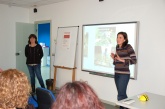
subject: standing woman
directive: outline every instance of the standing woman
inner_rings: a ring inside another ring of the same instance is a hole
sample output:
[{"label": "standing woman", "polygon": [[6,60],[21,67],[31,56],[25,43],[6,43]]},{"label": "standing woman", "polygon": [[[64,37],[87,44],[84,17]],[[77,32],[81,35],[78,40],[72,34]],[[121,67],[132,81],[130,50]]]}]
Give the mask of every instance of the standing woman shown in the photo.
[{"label": "standing woman", "polygon": [[[126,92],[128,83],[130,78],[130,74],[129,65],[132,64],[136,64],[137,61],[136,56],[134,50],[130,44],[128,44],[128,37],[126,32],[119,32],[117,35],[117,39],[116,54],[112,53],[111,54],[112,59],[114,60],[115,70],[114,68],[115,72],[115,77],[114,77],[117,90],[118,94],[117,99],[120,100],[127,98],[127,96]],[[122,107],[120,107],[120,109],[125,109]]]},{"label": "standing woman", "polygon": [[35,92],[35,75],[36,75],[41,87],[44,88],[45,88],[45,86],[42,78],[41,71],[41,59],[43,56],[43,51],[41,45],[38,44],[37,38],[35,34],[31,34],[29,37],[28,43],[25,48],[25,55],[27,59],[26,62],[28,69],[30,74],[31,82],[32,91]]}]

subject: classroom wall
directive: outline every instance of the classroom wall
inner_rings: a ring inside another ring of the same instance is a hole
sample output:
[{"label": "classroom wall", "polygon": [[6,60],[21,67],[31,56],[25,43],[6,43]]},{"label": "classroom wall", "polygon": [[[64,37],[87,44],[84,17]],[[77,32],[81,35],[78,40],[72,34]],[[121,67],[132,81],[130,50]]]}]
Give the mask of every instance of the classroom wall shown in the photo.
[{"label": "classroom wall", "polygon": [[6,69],[11,68],[15,68],[16,66],[16,55],[15,57],[16,49],[16,32],[15,23],[18,22],[23,22],[28,23],[29,21],[29,9],[21,8],[12,6],[4,5],[0,4],[0,67],[5,70]]},{"label": "classroom wall", "polygon": [[[37,13],[33,13],[33,8],[31,8],[30,13],[30,22],[46,20],[52,20],[51,48],[51,54],[55,53],[55,45],[54,41],[57,36],[57,28],[67,26],[80,26],[79,34],[78,39],[78,45],[76,61],[77,70],[76,71],[76,80],[82,80],[86,81],[94,88],[96,92],[99,96],[99,98],[107,102],[115,102],[117,94],[115,84],[113,78],[92,75],[87,72],[81,71],[81,54],[82,32],[82,25],[87,24],[106,23],[121,22],[138,21],[140,22],[139,31],[138,56],[138,73],[137,80],[130,80],[128,87],[128,96],[130,96],[147,91],[152,92],[158,94],[165,95],[165,75],[164,71],[165,53],[164,44],[165,36],[164,32],[165,18],[165,1],[163,0],[118,0],[104,0],[103,2],[99,2],[99,0],[69,0],[67,1],[53,4],[39,7],[37,7],[38,11]],[[72,75],[73,74],[69,71],[61,69],[57,71],[57,87],[62,86],[66,81],[71,81]],[[52,79],[54,70],[51,66]],[[51,63],[53,66],[54,59],[53,55]]]}]

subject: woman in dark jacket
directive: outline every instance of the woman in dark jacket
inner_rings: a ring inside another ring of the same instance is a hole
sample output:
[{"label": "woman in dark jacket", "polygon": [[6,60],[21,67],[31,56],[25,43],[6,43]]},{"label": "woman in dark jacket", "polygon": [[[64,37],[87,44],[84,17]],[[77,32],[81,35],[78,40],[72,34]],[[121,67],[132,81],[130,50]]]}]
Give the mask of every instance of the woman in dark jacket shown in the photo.
[{"label": "woman in dark jacket", "polygon": [[27,59],[26,62],[30,75],[31,79],[31,83],[32,91],[35,92],[35,75],[36,75],[39,82],[41,86],[41,87],[45,88],[44,82],[43,81],[41,73],[41,59],[43,56],[43,51],[41,45],[38,44],[36,35],[35,34],[31,34],[29,37],[28,43],[25,48],[25,55]]}]

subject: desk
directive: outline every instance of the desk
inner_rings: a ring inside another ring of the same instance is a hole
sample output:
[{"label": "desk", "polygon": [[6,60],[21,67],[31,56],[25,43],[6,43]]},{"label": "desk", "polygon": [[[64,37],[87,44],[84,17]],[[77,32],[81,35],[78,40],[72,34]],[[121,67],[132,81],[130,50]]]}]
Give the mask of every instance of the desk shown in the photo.
[{"label": "desk", "polygon": [[[117,105],[132,109],[165,109],[165,96],[155,94],[147,92],[144,93],[147,94],[149,98],[149,101],[144,102],[139,100],[138,95],[132,97],[126,98],[129,99],[134,99],[135,101],[134,103],[128,104],[123,103],[124,100],[125,100],[127,99],[122,100],[116,102]],[[139,95],[141,95],[140,93]]]}]

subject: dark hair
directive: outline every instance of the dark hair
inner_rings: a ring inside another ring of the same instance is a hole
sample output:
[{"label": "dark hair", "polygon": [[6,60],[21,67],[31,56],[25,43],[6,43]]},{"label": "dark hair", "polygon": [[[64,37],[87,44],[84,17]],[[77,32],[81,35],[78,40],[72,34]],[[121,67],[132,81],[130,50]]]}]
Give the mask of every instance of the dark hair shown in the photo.
[{"label": "dark hair", "polygon": [[52,109],[105,109],[102,104],[98,97],[95,93],[93,89],[85,82],[79,81],[75,81],[73,82],[69,82],[65,84],[65,85],[61,87],[58,95],[57,96],[56,100],[52,106]]},{"label": "dark hair", "polygon": [[126,32],[120,32],[117,34],[117,38],[119,34],[123,35],[123,36],[125,40],[125,42],[123,42],[122,47],[125,47],[128,43],[128,37]]},{"label": "dark hair", "polygon": [[28,44],[31,44],[30,40],[32,37],[35,38],[35,43],[38,44],[37,38],[35,34],[30,34],[29,37]]}]

